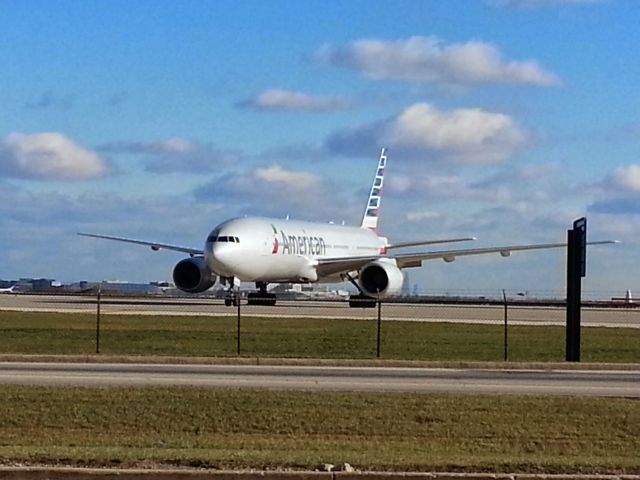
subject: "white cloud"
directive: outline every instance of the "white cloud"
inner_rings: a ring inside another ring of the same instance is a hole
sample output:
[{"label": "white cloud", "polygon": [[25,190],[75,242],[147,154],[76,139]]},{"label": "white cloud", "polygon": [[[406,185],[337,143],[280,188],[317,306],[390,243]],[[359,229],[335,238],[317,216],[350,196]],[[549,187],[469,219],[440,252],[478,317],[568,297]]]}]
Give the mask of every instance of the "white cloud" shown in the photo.
[{"label": "white cloud", "polygon": [[246,157],[242,152],[225,149],[220,149],[208,144],[203,144],[190,140],[178,137],[149,141],[122,141],[107,143],[98,147],[98,151],[118,155],[138,155],[143,156],[142,162],[146,171],[157,173],[173,173],[173,172],[202,174],[215,170],[219,170],[222,165],[237,164]]},{"label": "white cloud", "polygon": [[388,120],[364,125],[356,128],[335,132],[326,139],[326,145],[330,151],[340,154],[358,156],[370,150],[372,146],[386,146],[393,150],[394,155],[404,160],[437,161],[453,162],[461,164],[489,164],[503,161],[527,143],[527,134],[510,116],[478,109],[441,110],[427,103],[417,103],[407,108],[396,116]]},{"label": "white cloud", "polygon": [[490,43],[472,40],[465,43],[446,44],[436,37],[424,37],[417,36],[406,39],[388,41],[373,39],[361,39],[346,45],[324,45],[315,53],[320,60],[332,65],[358,70],[367,77],[379,80],[396,80],[425,83],[464,85],[483,84],[516,84],[546,87],[560,85],[560,79],[554,74],[544,69],[535,61],[506,61],[497,47]]},{"label": "white cloud", "polygon": [[[205,183],[194,191],[195,198],[204,203],[217,202],[233,205],[236,214],[276,216],[290,215],[294,218],[299,218],[307,220],[336,221],[352,218],[361,214],[360,201],[355,209],[344,197],[345,191],[340,189],[335,182],[329,182],[321,176],[316,174],[288,169],[277,164],[227,174]],[[328,198],[332,201],[322,201]]]},{"label": "white cloud", "polygon": [[207,183],[196,190],[196,196],[208,199],[226,199],[226,201],[235,201],[250,202],[257,206],[266,201],[271,201],[275,200],[284,204],[290,204],[292,194],[302,199],[307,197],[315,202],[315,195],[320,192],[321,177],[312,173],[289,170],[277,164],[269,166],[255,168],[247,171],[231,173]]},{"label": "white cloud", "polygon": [[180,138],[170,138],[170,139],[154,142],[148,145],[158,153],[175,154],[183,154],[188,153],[192,151],[196,148],[193,142]]},{"label": "white cloud", "polygon": [[389,124],[386,130],[386,142],[393,145],[411,149],[442,152],[464,163],[492,163],[502,160],[525,143],[526,136],[510,117],[504,114],[488,112],[480,109],[460,109],[443,111],[425,103],[418,103],[406,109]]},{"label": "white cloud", "polygon": [[590,212],[613,215],[640,215],[640,165],[633,164],[627,166],[619,167],[612,172],[599,182],[593,185],[595,192],[599,194],[597,200],[589,206]]},{"label": "white cloud", "polygon": [[417,211],[413,212],[409,212],[405,215],[407,220],[413,222],[419,222],[427,220],[433,220],[441,218],[441,214],[436,212],[426,211]]},{"label": "white cloud", "polygon": [[628,165],[630,166],[620,167],[613,171],[609,178],[609,184],[615,189],[624,193],[640,193],[640,165]]},{"label": "white cloud", "polygon": [[390,176],[386,184],[391,194],[404,195],[419,192],[427,193],[431,195],[440,196],[446,195],[447,197],[451,195],[458,197],[462,191],[467,191],[470,187],[468,181],[461,176],[453,175],[438,175],[431,173],[428,175],[415,175],[411,176],[398,174]]},{"label": "white cloud", "polygon": [[297,191],[303,191],[319,186],[320,178],[316,175],[304,172],[297,172],[285,169],[278,165],[274,165],[269,167],[255,169],[252,175],[254,181],[270,183],[273,187],[280,187]]},{"label": "white cloud", "polygon": [[279,89],[271,89],[260,92],[256,97],[240,103],[240,105],[261,110],[279,110],[302,111],[320,111],[341,110],[351,107],[350,102],[341,97],[321,96],[316,96],[298,92]]},{"label": "white cloud", "polygon": [[32,134],[12,133],[0,140],[0,173],[9,176],[24,178],[55,179],[76,180],[96,177],[106,173],[107,167],[103,159],[96,153],[80,146],[72,140],[59,133],[42,133]]}]

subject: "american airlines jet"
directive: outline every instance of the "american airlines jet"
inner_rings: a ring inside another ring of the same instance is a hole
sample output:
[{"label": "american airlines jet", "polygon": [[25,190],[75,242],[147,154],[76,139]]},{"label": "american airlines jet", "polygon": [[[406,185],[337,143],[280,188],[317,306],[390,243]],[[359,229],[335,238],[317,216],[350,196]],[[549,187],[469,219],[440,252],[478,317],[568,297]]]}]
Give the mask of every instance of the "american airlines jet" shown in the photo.
[{"label": "american airlines jet", "polygon": [[[566,247],[565,243],[505,246],[482,248],[426,251],[415,253],[402,252],[405,248],[476,240],[472,237],[393,243],[378,233],[378,224],[388,153],[383,147],[360,226],[348,226],[258,217],[233,218],[216,226],[207,237],[203,248],[192,248],[120,237],[82,233],[80,235],[148,246],[155,251],[165,249],[189,254],[189,258],[183,259],[173,269],[173,279],[177,288],[190,293],[200,293],[210,288],[218,281],[228,287],[225,304],[235,303],[234,287],[239,287],[240,282],[254,282],[258,291],[248,294],[248,303],[275,305],[275,295],[267,292],[268,283],[305,283],[350,281],[361,294],[352,297],[351,306],[374,306],[376,298],[395,295],[401,291],[403,280],[402,269],[421,266],[424,261],[438,259],[451,262],[462,256],[498,253],[506,258],[514,251],[533,250]],[[611,241],[590,242],[590,244],[615,243]]]},{"label": "american airlines jet", "polygon": [[15,293],[16,285],[13,285],[7,288],[0,288],[0,293]]}]

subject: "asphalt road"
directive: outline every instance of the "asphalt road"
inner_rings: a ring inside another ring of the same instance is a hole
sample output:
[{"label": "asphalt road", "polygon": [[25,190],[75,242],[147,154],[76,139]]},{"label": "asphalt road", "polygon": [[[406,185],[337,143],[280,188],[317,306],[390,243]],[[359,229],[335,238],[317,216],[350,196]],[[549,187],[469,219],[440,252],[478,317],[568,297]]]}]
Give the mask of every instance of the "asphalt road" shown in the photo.
[{"label": "asphalt road", "polygon": [[73,385],[80,386],[182,386],[220,388],[247,388],[314,391],[420,392],[442,392],[472,394],[506,394],[596,396],[640,398],[640,371],[569,371],[457,369],[297,366],[191,365],[60,363],[0,362],[0,384],[42,385],[55,386]]},{"label": "asphalt road", "polygon": [[[221,299],[185,298],[120,298],[104,297],[101,303],[101,313],[108,314],[227,316],[237,316],[236,307],[225,307]],[[478,324],[501,324],[504,320],[503,306],[463,305],[387,304],[382,304],[382,320],[467,323]],[[265,317],[371,319],[376,318],[376,309],[349,308],[346,301],[323,302],[313,301],[279,301],[275,307],[241,305],[242,316],[258,316]],[[0,310],[83,313],[96,313],[96,298],[84,296],[25,295],[3,294],[0,298]],[[640,309],[589,309],[582,310],[582,325],[586,327],[593,326],[640,328]],[[518,307],[510,306],[508,316],[510,325],[565,325],[565,312],[564,308],[538,307]]]}]

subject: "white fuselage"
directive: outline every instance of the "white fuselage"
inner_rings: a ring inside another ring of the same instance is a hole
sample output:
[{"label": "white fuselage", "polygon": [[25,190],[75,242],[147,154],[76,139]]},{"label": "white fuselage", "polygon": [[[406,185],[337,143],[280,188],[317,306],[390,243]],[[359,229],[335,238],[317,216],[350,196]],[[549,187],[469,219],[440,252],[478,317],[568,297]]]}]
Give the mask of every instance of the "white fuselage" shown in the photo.
[{"label": "white fuselage", "polygon": [[319,277],[315,267],[317,259],[371,256],[383,255],[388,239],[378,236],[374,231],[364,228],[308,222],[255,217],[248,217],[229,220],[217,226],[208,236],[204,249],[204,255],[209,268],[221,277],[234,277],[242,281],[261,282],[311,282],[340,280],[340,277]]}]

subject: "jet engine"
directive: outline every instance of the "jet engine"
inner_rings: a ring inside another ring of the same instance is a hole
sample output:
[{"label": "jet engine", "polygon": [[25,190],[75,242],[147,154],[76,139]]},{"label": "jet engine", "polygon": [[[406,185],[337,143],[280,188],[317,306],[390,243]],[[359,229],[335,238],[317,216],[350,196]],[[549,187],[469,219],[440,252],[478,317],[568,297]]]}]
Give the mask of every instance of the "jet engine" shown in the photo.
[{"label": "jet engine", "polygon": [[365,294],[373,297],[378,296],[388,296],[400,293],[404,279],[401,271],[396,265],[394,260],[390,259],[378,259],[367,264],[360,270],[359,277],[359,284]]},{"label": "jet engine", "polygon": [[174,284],[181,290],[190,293],[199,293],[208,289],[214,285],[216,281],[216,276],[209,268],[204,257],[195,256],[197,257],[188,258],[181,261],[174,267],[173,276]]}]

